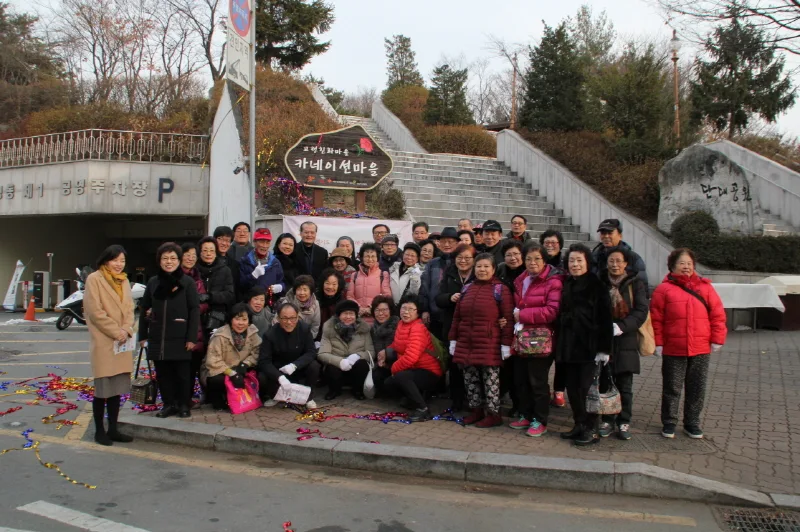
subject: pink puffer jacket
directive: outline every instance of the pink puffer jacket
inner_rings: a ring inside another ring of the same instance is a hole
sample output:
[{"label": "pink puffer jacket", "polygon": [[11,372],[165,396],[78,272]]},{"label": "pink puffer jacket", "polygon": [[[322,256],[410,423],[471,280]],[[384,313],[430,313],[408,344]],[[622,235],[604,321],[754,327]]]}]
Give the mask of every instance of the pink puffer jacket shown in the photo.
[{"label": "pink puffer jacket", "polygon": [[[370,308],[373,300],[376,296],[381,295],[391,297],[390,276],[387,272],[381,270],[376,263],[374,267],[366,272],[362,264],[353,275],[351,282],[348,284],[346,298],[357,302],[360,308]],[[371,322],[371,318],[365,321]]]},{"label": "pink puffer jacket", "polygon": [[544,269],[533,279],[526,271],[515,280],[515,299],[516,307],[520,310],[519,317],[519,322],[525,325],[546,326],[551,327],[559,314],[564,275],[561,271],[547,264]]}]

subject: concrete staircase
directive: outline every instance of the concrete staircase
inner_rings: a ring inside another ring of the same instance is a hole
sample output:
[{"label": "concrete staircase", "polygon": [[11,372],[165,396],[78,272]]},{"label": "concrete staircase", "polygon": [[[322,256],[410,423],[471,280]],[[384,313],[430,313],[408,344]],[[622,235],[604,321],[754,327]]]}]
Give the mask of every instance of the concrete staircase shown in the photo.
[{"label": "concrete staircase", "polygon": [[502,223],[505,232],[510,231],[510,218],[517,213],[528,219],[528,231],[535,237],[545,230],[551,228],[559,230],[564,237],[566,246],[572,243],[581,242],[591,246],[589,234],[585,233],[549,201],[539,195],[521,178],[496,159],[481,157],[403,152],[396,150],[396,146],[372,119],[342,115],[342,122],[347,125],[361,125],[394,158],[394,169],[389,178],[395,187],[404,193],[408,213],[416,220],[428,222],[432,231],[440,231],[445,226],[456,226],[459,219],[468,218],[475,223],[482,223],[490,218]]}]

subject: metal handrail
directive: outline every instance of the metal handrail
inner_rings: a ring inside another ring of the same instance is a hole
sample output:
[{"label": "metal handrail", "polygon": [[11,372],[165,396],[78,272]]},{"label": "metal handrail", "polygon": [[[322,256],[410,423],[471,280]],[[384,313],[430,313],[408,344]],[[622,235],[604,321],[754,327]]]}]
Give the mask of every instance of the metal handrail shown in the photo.
[{"label": "metal handrail", "polygon": [[128,131],[97,129],[89,129],[76,131],[10,139],[0,141],[0,168],[18,167],[87,160],[99,160],[199,164],[203,162],[208,151],[209,137],[204,135]]}]

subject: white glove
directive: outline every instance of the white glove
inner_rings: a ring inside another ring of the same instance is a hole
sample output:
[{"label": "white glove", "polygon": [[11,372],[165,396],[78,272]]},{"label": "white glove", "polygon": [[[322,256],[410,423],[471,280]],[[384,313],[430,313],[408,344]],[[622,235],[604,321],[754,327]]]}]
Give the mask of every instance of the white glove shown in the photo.
[{"label": "white glove", "polygon": [[613,334],[615,337],[618,336],[622,335],[623,333],[619,326],[615,323],[613,325]]},{"label": "white glove", "polygon": [[662,356],[663,350],[663,346],[656,346],[655,355],[658,356]]},{"label": "white glove", "polygon": [[524,328],[524,325],[521,323],[516,323],[513,329],[513,331],[515,334],[520,331]]},{"label": "white glove", "polygon": [[595,358],[595,362],[598,363],[605,365],[609,362],[610,358],[609,354],[602,353],[598,353]]},{"label": "white glove", "polygon": [[295,372],[297,368],[296,365],[290,363],[280,368],[278,370],[286,375],[291,375]]},{"label": "white glove", "polygon": [[350,363],[349,358],[345,358],[340,361],[339,366],[341,370],[346,372],[351,370],[352,368],[352,364]]},{"label": "white glove", "polygon": [[314,344],[316,349],[318,350],[320,348],[321,342],[317,341],[315,341]]},{"label": "white glove", "polygon": [[354,365],[361,359],[360,355],[356,354],[351,354],[346,359],[351,363],[349,364]]},{"label": "white glove", "polygon": [[723,346],[719,344],[716,344],[712,343],[711,346],[712,347],[712,351],[716,353],[716,352],[720,351]]},{"label": "white glove", "polygon": [[455,352],[456,348],[456,341],[450,341],[449,350],[450,355],[453,356]]},{"label": "white glove", "polygon": [[510,346],[506,346],[505,345],[501,346],[501,355],[503,360],[504,360],[508,359],[511,355],[511,351]]},{"label": "white glove", "polygon": [[514,318],[518,323],[520,314],[520,309],[518,308],[514,308],[513,313]]},{"label": "white glove", "polygon": [[279,294],[283,291],[283,286],[280,284],[275,284],[270,286],[270,290],[271,290],[273,294]]},{"label": "white glove", "polygon": [[263,264],[258,264],[254,269],[252,273],[253,278],[257,279],[264,275],[266,266]]},{"label": "white glove", "polygon": [[282,375],[277,379],[282,390],[287,393],[291,391],[291,388],[292,384],[286,376]]}]

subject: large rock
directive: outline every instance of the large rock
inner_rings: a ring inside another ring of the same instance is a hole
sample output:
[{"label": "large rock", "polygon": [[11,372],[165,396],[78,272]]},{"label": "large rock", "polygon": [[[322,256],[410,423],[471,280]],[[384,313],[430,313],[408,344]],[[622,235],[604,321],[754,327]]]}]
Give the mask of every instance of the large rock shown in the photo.
[{"label": "large rock", "polygon": [[694,145],[682,151],[676,158],[669,160],[659,172],[660,202],[658,217],[658,229],[669,233],[674,220],[684,213],[703,210],[710,213],[717,221],[722,232],[746,234],[750,235],[762,230],[764,221],[757,200],[750,191],[750,184],[745,170],[722,154],[701,145]]}]

